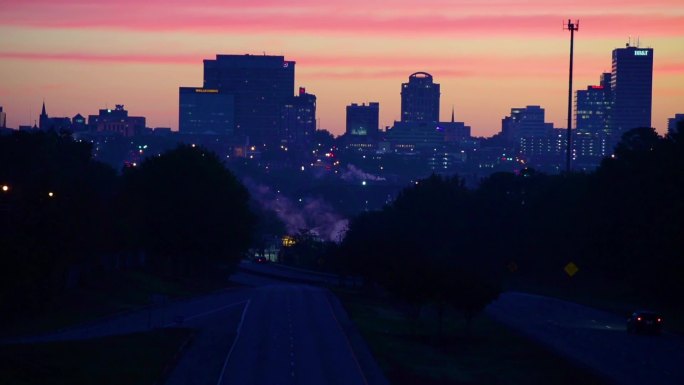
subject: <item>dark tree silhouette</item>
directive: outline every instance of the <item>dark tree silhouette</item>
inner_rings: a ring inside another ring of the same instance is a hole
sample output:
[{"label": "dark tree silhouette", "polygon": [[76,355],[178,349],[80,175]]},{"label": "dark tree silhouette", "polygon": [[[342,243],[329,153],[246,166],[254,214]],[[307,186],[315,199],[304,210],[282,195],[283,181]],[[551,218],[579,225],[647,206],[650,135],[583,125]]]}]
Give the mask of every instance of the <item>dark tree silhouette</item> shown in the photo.
[{"label": "dark tree silhouette", "polygon": [[129,234],[133,244],[139,245],[148,253],[152,267],[176,276],[185,276],[200,273],[211,262],[220,262],[235,266],[250,243],[255,220],[248,207],[249,197],[247,190],[223,165],[213,153],[189,146],[181,146],[158,157],[146,159],[139,167],[126,170],[124,174],[124,202],[131,230]]},{"label": "dark tree silhouette", "polygon": [[458,178],[444,178],[434,175],[402,191],[393,204],[378,212],[365,214],[353,220],[342,246],[352,268],[371,280],[380,284],[404,302],[409,316],[416,319],[422,306],[429,303],[434,303],[441,307],[451,305],[463,312],[468,320],[498,295],[500,262],[493,255],[482,252],[479,242],[481,235],[476,232],[482,228],[474,223],[478,210],[472,195]]},{"label": "dark tree silhouette", "polygon": [[69,135],[52,132],[28,133],[18,132],[0,137],[0,185],[7,186],[7,191],[0,191],[0,253],[3,266],[0,272],[0,307],[5,309],[12,308],[21,312],[41,307],[63,291],[69,284],[69,271],[76,266],[94,265],[100,256],[114,249],[111,202],[117,189],[116,171],[91,159],[91,148],[89,143],[75,142]]}]

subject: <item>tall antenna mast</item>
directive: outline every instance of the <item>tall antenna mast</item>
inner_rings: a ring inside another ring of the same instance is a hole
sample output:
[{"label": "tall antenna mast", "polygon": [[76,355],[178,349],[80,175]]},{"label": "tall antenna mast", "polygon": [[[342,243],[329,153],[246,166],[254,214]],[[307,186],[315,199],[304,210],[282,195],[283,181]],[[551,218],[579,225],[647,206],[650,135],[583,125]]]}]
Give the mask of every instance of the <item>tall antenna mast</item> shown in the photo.
[{"label": "tall antenna mast", "polygon": [[567,121],[567,141],[566,164],[566,172],[570,173],[572,168],[571,164],[572,160],[572,135],[571,131],[572,127],[572,102],[573,64],[574,42],[574,32],[579,30],[579,20],[572,21],[569,18],[567,24],[564,24],[564,30],[568,30],[571,32],[570,47],[569,72],[568,104]]}]

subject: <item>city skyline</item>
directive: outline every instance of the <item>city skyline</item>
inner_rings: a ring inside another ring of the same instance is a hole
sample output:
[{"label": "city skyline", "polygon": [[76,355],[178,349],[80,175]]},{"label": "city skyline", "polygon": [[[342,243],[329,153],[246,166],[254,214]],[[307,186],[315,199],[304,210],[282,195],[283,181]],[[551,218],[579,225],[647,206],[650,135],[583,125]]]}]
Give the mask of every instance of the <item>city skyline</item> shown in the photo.
[{"label": "city skyline", "polygon": [[636,1],[581,1],[568,5],[503,0],[473,3],[429,1],[416,5],[406,1],[364,3],[357,1],[347,2],[346,7],[308,0],[296,0],[286,7],[277,2],[266,0],[243,4],[205,0],[188,6],[181,2],[147,2],[143,7],[127,0],[111,4],[75,0],[53,1],[9,1],[2,5],[6,18],[0,33],[10,38],[0,41],[0,103],[7,115],[7,125],[14,128],[37,121],[44,98],[51,116],[85,115],[114,104],[124,104],[135,114],[147,117],[149,126],[178,128],[178,87],[202,81],[201,61],[219,54],[256,54],[281,55],[298,63],[295,83],[317,96],[320,127],[339,135],[345,131],[345,106],[370,100],[380,102],[380,124],[382,128],[400,120],[401,85],[412,72],[429,72],[441,86],[440,120],[448,121],[454,105],[457,119],[471,126],[474,136],[490,136],[501,130],[501,120],[513,108],[540,104],[547,112],[547,119],[558,127],[565,127],[568,42],[561,23],[569,17],[580,19],[580,30],[575,42],[575,91],[596,83],[597,75],[610,70],[612,49],[623,47],[629,38],[655,50],[652,124],[661,133],[666,133],[667,119],[682,111],[678,101],[684,100],[684,34],[680,28],[684,19],[684,6],[677,1],[659,0],[646,5]]}]

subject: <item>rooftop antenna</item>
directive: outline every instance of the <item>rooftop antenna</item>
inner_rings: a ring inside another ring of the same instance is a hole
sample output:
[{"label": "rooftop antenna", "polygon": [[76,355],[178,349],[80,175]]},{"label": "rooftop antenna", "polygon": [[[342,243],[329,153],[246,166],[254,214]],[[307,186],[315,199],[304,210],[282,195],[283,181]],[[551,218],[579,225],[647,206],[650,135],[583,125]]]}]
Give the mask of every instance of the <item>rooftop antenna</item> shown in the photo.
[{"label": "rooftop antenna", "polygon": [[567,23],[563,27],[571,32],[570,47],[569,70],[568,106],[567,119],[567,142],[566,165],[566,172],[570,173],[571,169],[572,155],[572,137],[571,133],[572,125],[572,98],[573,66],[574,40],[574,32],[579,30],[579,20],[572,21],[569,18]]},{"label": "rooftop antenna", "polygon": [[637,40],[636,47],[639,48],[640,46],[640,38],[638,35]]}]

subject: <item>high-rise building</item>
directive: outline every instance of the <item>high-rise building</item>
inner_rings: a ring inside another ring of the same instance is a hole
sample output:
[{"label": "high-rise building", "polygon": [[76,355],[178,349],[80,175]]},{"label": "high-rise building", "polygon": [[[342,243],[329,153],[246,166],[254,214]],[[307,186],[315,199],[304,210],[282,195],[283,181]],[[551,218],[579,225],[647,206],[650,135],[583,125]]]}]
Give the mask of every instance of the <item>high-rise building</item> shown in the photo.
[{"label": "high-rise building", "polygon": [[610,78],[611,80],[611,73],[603,73],[601,77],[600,85],[594,85],[588,86],[586,90],[577,90],[575,98],[575,116],[576,122],[575,126],[577,130],[594,133],[608,129],[608,118],[611,111],[612,100]]},{"label": "high-rise building", "polygon": [[439,122],[440,97],[440,85],[433,82],[433,76],[424,72],[417,72],[409,76],[409,82],[402,84],[401,97],[401,122],[405,123],[422,122]]},{"label": "high-rise building", "polygon": [[[676,115],[672,118],[668,118],[668,134],[673,134],[676,132],[678,124],[684,124],[684,113],[680,114],[674,114]],[[1,112],[1,107],[0,110]]]},{"label": "high-rise building", "polygon": [[3,110],[3,108],[4,107],[0,106],[0,128],[6,128],[6,114]]},{"label": "high-rise building", "polygon": [[627,44],[625,48],[619,48],[612,51],[612,59],[611,90],[613,102],[609,120],[609,128],[620,134],[637,127],[651,127],[652,95],[653,61],[653,49],[636,47]]},{"label": "high-rise building", "polygon": [[360,105],[353,103],[346,107],[346,135],[359,136],[366,136],[372,138],[376,138],[378,135],[379,123],[379,103],[375,102],[371,102],[366,105],[365,103]]},{"label": "high-rise building", "polygon": [[292,100],[294,89],[295,61],[285,61],[284,56],[228,55],[217,55],[215,60],[204,60],[204,89],[218,89],[221,93],[232,94],[234,98],[234,130],[236,135],[247,135],[253,144],[272,143],[277,142],[281,123],[283,107]]},{"label": "high-rise building", "polygon": [[223,135],[232,135],[234,130],[234,98],[232,94],[225,93],[218,89],[185,87],[179,87],[179,133],[201,134],[205,134],[209,133]]},{"label": "high-rise building", "polygon": [[281,120],[281,124],[279,136],[280,141],[283,145],[299,147],[304,146],[312,141],[316,128],[316,96],[312,94],[307,93],[305,87],[300,87],[298,95],[290,98],[290,101],[283,106]]}]

